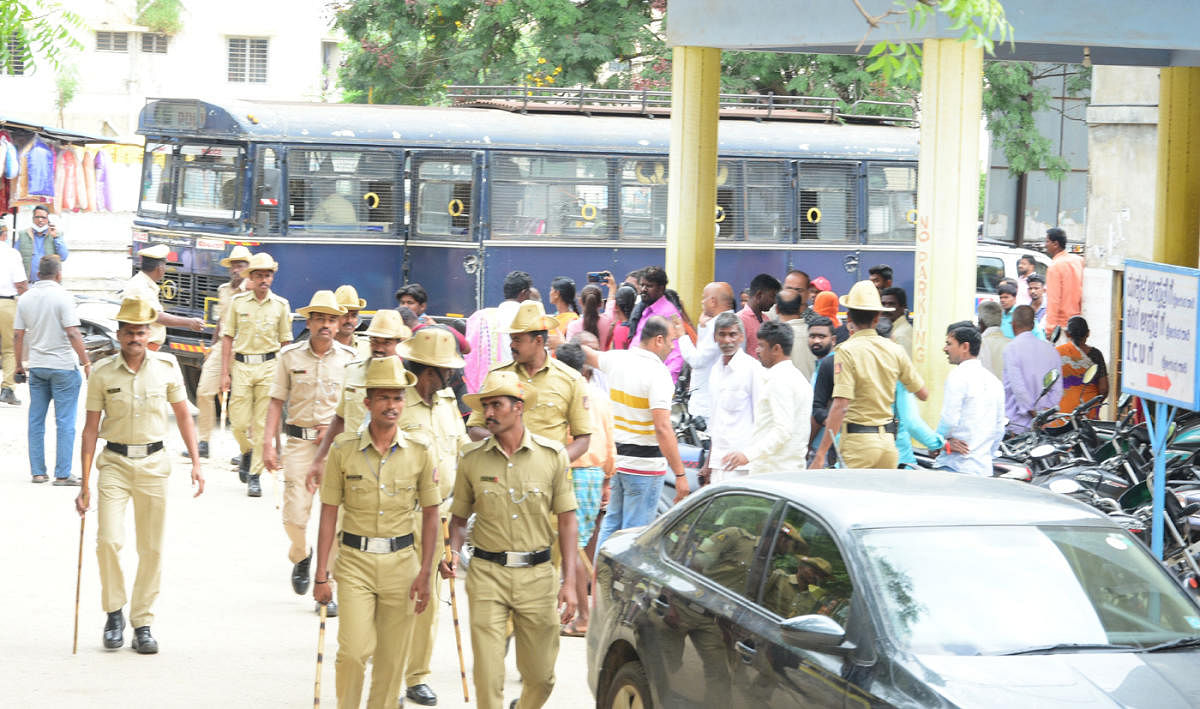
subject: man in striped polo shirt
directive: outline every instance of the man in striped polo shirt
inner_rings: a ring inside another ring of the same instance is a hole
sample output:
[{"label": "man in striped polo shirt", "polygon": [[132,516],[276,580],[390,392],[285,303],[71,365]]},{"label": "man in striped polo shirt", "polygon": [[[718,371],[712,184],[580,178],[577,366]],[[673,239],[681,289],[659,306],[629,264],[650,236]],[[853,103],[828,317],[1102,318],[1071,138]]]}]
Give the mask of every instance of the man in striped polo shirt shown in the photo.
[{"label": "man in striped polo shirt", "polygon": [[609,384],[616,448],[615,467],[609,504],[597,540],[597,548],[614,532],[625,528],[646,525],[654,519],[665,473],[669,466],[676,479],[676,502],[683,499],[689,491],[670,416],[674,386],[671,373],[663,362],[673,350],[680,326],[654,315],[643,324],[638,344],[627,350],[611,350],[604,353],[584,347],[588,364],[604,372]]}]

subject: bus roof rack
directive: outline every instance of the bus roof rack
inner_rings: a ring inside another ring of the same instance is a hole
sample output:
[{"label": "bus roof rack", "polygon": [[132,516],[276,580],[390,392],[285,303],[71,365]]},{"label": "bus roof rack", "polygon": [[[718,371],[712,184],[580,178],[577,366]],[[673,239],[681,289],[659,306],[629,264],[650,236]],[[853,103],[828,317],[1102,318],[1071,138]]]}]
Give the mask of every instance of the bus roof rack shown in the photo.
[{"label": "bus roof rack", "polygon": [[[542,87],[523,85],[449,85],[446,93],[454,106],[492,108],[516,112],[579,113],[586,115],[639,115],[651,118],[670,116],[671,92],[659,90],[635,90],[576,87]],[[915,105],[911,102],[857,101],[845,112],[838,111],[838,98],[780,95],[770,92],[763,94],[719,94],[721,118],[760,120],[778,120],[894,124],[912,126],[917,124]],[[860,107],[881,106],[887,115],[869,115],[857,112]]]}]

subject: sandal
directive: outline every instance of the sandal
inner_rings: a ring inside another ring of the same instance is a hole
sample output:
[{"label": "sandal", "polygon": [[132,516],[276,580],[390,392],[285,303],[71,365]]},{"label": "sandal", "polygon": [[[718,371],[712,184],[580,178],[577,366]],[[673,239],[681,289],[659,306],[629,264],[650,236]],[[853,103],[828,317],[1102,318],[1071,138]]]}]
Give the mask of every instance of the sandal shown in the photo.
[{"label": "sandal", "polygon": [[562,626],[560,629],[560,636],[581,638],[586,637],[586,630],[578,630],[574,621]]},{"label": "sandal", "polygon": [[43,475],[36,475],[32,476],[31,482],[36,483],[45,483],[49,479],[47,475],[41,474]]}]

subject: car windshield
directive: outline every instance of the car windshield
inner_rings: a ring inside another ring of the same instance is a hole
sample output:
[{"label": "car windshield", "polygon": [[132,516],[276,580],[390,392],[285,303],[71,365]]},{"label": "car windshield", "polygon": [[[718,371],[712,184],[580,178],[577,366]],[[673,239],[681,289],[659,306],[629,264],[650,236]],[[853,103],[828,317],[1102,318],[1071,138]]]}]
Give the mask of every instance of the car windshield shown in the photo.
[{"label": "car windshield", "polygon": [[1058,646],[1128,646],[1140,649],[1200,634],[1200,610],[1137,542],[1126,534],[1105,527],[1051,526],[998,526],[871,529],[858,532],[889,634],[897,644],[917,654],[958,655],[1002,655]]}]

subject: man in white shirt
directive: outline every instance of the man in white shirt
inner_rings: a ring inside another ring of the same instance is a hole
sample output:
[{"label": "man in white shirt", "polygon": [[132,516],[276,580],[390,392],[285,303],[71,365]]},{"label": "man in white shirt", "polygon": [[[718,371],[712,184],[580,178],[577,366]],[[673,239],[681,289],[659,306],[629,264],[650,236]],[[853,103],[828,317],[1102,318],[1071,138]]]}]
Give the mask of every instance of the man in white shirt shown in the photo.
[{"label": "man in white shirt", "polygon": [[942,412],[937,432],[947,440],[947,450],[936,459],[935,468],[988,477],[992,477],[992,456],[1003,435],[1006,421],[1004,388],[1000,381],[977,360],[981,344],[981,334],[972,326],[960,326],[952,329],[947,335],[944,350],[951,364],[956,365],[947,378],[944,390]]},{"label": "man in white shirt", "polygon": [[807,346],[808,340],[808,325],[802,314],[804,307],[805,296],[801,291],[784,289],[777,296],[776,308],[777,320],[788,325],[792,329],[793,342],[800,344],[792,348],[790,359],[797,370],[804,376],[806,380],[811,382],[816,366],[817,359]]},{"label": "man in white shirt", "polygon": [[775,472],[795,472],[807,468],[806,463],[812,402],[812,385],[793,364],[791,352],[795,343],[792,328],[783,322],[767,321],[758,330],[757,357],[763,368],[760,374],[754,406],[754,431],[748,446],[728,454],[719,462],[722,467],[732,470],[747,466],[751,475]]},{"label": "man in white shirt", "polygon": [[1000,380],[1003,376],[1003,352],[1010,340],[1004,335],[1001,327],[1002,311],[1000,304],[993,301],[984,301],[979,304],[978,311],[978,316],[982,342],[978,357],[982,365]]},{"label": "man in white shirt", "polygon": [[14,323],[17,307],[17,296],[26,292],[28,280],[20,253],[14,248],[7,248],[8,229],[6,224],[0,224],[0,350],[2,354],[0,365],[3,369],[2,389],[0,387],[0,403],[15,405],[21,404],[13,389],[17,358],[13,337]]},{"label": "man in white shirt", "polygon": [[697,341],[694,346],[688,337],[681,337],[678,341],[682,358],[691,367],[688,411],[692,415],[707,419],[711,416],[712,399],[709,387],[709,378],[711,367],[721,354],[714,335],[715,317],[724,312],[733,312],[734,294],[731,285],[723,282],[714,282],[706,285],[702,292],[702,314],[697,323]]},{"label": "man in white shirt", "polygon": [[676,502],[683,500],[689,490],[670,417],[674,385],[665,361],[674,348],[674,340],[678,339],[678,327],[659,316],[652,316],[645,323],[638,343],[627,350],[598,351],[584,346],[586,362],[607,374],[614,422],[613,437],[616,445],[615,470],[611,483],[609,504],[597,538],[597,549],[613,533],[622,529],[649,524],[655,518],[666,469],[671,468],[676,482]]},{"label": "man in white shirt", "polygon": [[728,454],[746,449],[750,444],[755,425],[754,404],[756,397],[756,381],[761,369],[760,363],[741,348],[745,338],[742,319],[735,313],[720,314],[715,320],[714,333],[721,355],[713,364],[710,371],[709,382],[713,406],[707,429],[710,433],[712,444],[709,463],[701,472],[701,477],[713,483],[729,478],[747,475],[750,470],[744,465],[727,470],[721,463]]}]

